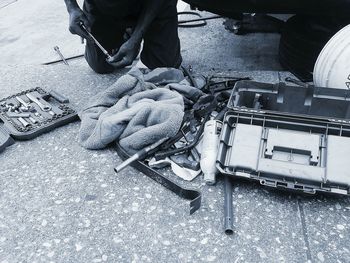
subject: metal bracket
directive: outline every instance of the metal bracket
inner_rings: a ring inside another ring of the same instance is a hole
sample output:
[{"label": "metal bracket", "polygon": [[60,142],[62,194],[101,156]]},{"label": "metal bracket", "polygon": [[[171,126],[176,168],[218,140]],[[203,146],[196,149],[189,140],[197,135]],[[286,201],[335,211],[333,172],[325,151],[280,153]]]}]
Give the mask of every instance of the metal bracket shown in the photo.
[{"label": "metal bracket", "polygon": [[[157,171],[149,167],[148,165],[141,161],[136,161],[131,164],[132,167],[148,176],[148,177],[152,179],[174,193],[180,197],[185,198],[183,199],[191,200],[190,205],[190,214],[192,214],[200,208],[201,204],[201,192],[197,190],[193,189],[188,189],[181,186],[171,180],[167,178]],[[119,156],[123,161],[130,157],[121,147],[117,142],[116,144],[116,150]]]}]

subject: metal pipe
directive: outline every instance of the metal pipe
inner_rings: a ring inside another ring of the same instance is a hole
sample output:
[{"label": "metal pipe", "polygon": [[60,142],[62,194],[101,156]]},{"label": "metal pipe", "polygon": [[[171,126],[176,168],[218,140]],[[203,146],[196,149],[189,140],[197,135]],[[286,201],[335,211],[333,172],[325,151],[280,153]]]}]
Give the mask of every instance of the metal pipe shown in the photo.
[{"label": "metal pipe", "polygon": [[111,56],[108,52],[101,44],[87,29],[83,23],[81,23],[81,26],[93,40],[94,42],[105,55],[106,55],[107,59],[110,59],[111,57]]},{"label": "metal pipe", "polygon": [[116,173],[118,173],[134,162],[142,159],[146,157],[149,153],[157,148],[167,140],[170,138],[166,137],[143,149],[139,151],[124,161],[114,169]]},{"label": "metal pipe", "polygon": [[233,213],[232,194],[232,184],[231,180],[229,176],[225,175],[224,178],[224,228],[225,234],[230,235],[234,234],[233,223]]}]

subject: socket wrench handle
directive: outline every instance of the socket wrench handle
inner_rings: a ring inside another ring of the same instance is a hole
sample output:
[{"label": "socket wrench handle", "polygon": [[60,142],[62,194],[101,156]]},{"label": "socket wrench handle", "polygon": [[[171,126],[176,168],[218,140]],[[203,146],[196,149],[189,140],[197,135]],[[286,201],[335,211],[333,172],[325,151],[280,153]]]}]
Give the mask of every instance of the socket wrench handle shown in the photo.
[{"label": "socket wrench handle", "polygon": [[42,111],[46,112],[51,111],[52,107],[50,105],[42,103],[41,101],[42,100],[38,98],[32,94],[29,93],[25,95],[31,100],[31,101],[39,106]]},{"label": "socket wrench handle", "polygon": [[87,33],[92,39],[98,48],[106,55],[107,59],[110,59],[111,57],[111,56],[108,52],[101,44],[87,29],[83,23],[80,24],[80,25],[83,30],[87,32]]}]

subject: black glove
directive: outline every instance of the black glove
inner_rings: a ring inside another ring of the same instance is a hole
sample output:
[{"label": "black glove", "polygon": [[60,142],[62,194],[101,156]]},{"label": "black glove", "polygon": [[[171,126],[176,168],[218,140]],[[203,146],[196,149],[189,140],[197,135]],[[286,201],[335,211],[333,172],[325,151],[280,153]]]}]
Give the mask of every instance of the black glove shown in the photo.
[{"label": "black glove", "polygon": [[87,33],[81,26],[81,23],[83,23],[87,30],[91,31],[91,25],[88,19],[81,9],[77,8],[69,12],[69,31],[73,34],[79,35],[80,36],[90,41],[94,41],[92,39]]},{"label": "black glove", "polygon": [[107,62],[116,68],[122,68],[132,64],[133,60],[134,61],[138,54],[140,49],[140,42],[136,42],[132,40],[132,38],[127,41],[121,46],[116,54],[109,59],[107,59]]}]

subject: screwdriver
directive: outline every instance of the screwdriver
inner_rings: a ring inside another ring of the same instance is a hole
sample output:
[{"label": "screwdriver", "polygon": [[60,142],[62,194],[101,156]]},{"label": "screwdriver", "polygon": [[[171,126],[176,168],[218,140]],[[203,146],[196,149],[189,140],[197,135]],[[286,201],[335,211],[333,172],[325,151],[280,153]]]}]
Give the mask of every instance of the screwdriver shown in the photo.
[{"label": "screwdriver", "polygon": [[99,47],[102,52],[106,55],[107,59],[110,59],[111,57],[111,56],[108,52],[99,42],[87,29],[83,23],[80,23],[81,26],[93,40],[95,44]]}]

